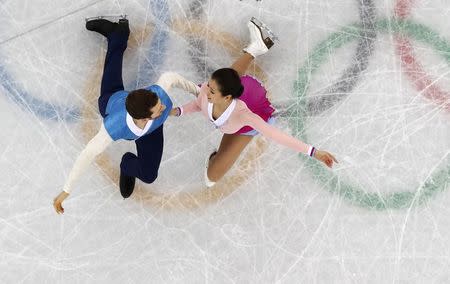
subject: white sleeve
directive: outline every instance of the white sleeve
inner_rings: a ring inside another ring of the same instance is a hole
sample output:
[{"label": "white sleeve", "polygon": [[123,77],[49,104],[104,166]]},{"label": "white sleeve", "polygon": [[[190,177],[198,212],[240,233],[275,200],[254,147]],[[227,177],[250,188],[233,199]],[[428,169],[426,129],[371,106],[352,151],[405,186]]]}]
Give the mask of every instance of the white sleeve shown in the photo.
[{"label": "white sleeve", "polygon": [[159,78],[156,84],[163,88],[167,93],[172,87],[176,87],[184,90],[196,96],[200,93],[200,87],[194,83],[186,79],[180,75],[174,72],[164,72]]},{"label": "white sleeve", "polygon": [[63,190],[69,194],[75,182],[86,169],[90,165],[97,155],[104,151],[107,146],[113,141],[107,132],[103,124],[103,122],[99,131],[88,143],[84,149],[79,155],[74,164],[67,180],[64,186]]}]

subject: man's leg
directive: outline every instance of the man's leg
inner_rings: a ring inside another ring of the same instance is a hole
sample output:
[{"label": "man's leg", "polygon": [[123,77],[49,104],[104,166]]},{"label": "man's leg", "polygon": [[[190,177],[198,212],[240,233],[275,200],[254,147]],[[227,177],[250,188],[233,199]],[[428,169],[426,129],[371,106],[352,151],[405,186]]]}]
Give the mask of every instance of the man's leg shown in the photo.
[{"label": "man's leg", "polygon": [[135,177],[146,183],[152,183],[156,180],[163,152],[164,141],[163,132],[163,125],[162,125],[151,133],[140,138],[135,141],[137,150],[137,156],[134,154],[129,152],[124,154],[120,165],[121,169],[121,193],[124,198],[130,197],[134,189]]},{"label": "man's leg", "polygon": [[119,23],[114,23],[104,19],[97,19],[86,22],[86,29],[97,32],[101,34],[107,38],[108,46],[105,58],[104,69],[101,84],[100,96],[98,100],[99,110],[102,116],[105,117],[106,106],[111,95],[116,92],[124,89],[122,77],[122,71],[123,55],[126,48],[130,31],[129,28],[128,20],[124,19],[119,20]]}]

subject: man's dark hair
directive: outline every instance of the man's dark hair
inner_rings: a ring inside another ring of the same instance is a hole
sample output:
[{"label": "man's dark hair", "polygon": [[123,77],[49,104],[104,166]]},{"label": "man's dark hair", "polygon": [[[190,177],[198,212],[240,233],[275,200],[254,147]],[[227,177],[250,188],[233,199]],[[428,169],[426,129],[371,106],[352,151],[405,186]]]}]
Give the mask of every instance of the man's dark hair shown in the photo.
[{"label": "man's dark hair", "polygon": [[158,100],[158,96],[154,93],[148,90],[142,89],[136,89],[138,90],[131,91],[128,95],[126,99],[126,109],[129,114],[135,119],[139,119],[150,118],[153,113],[149,110],[157,104]]}]

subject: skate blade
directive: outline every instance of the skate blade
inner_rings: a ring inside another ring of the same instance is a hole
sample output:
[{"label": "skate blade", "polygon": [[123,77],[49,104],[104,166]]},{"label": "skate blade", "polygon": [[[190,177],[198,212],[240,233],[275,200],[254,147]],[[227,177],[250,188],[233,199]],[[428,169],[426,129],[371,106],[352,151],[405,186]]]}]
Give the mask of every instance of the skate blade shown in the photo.
[{"label": "skate blade", "polygon": [[104,15],[100,16],[90,17],[85,18],[86,23],[87,22],[91,20],[106,19],[111,20],[115,20],[126,19],[127,17],[127,15],[125,14],[119,14],[117,15]]},{"label": "skate blade", "polygon": [[275,40],[279,41],[278,36],[276,36],[272,30],[266,25],[261,21],[254,17],[253,16],[250,20],[251,22],[257,26],[260,30],[264,30],[269,36],[269,37],[273,44]]}]

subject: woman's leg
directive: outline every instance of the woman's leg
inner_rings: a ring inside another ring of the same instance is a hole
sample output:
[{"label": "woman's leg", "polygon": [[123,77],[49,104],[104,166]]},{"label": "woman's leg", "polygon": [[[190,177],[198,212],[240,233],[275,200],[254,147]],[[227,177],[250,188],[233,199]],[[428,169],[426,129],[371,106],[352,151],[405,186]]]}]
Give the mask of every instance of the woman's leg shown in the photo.
[{"label": "woman's leg", "polygon": [[251,142],[253,136],[242,135],[234,134],[224,134],[218,150],[216,154],[210,159],[208,168],[207,172],[209,180],[213,181],[217,181],[224,176],[233,165],[247,145]]},{"label": "woman's leg", "polygon": [[232,69],[236,70],[239,75],[239,76],[243,76],[254,58],[253,56],[246,52],[244,52],[231,66]]}]

